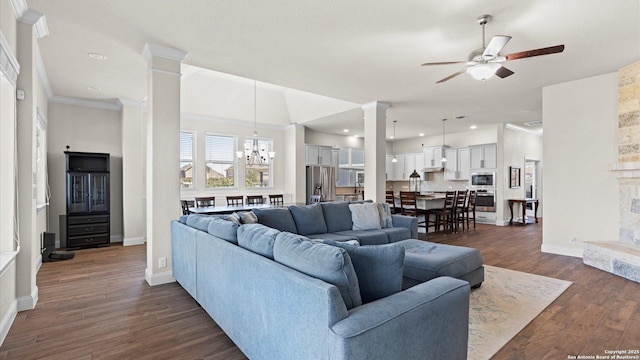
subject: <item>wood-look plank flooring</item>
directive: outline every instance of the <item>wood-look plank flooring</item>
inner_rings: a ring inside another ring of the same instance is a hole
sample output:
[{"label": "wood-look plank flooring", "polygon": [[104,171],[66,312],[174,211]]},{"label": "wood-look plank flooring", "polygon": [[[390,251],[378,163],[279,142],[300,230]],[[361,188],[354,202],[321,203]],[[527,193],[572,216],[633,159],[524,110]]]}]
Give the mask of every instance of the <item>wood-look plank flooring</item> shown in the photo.
[{"label": "wood-look plank flooring", "polygon": [[[246,359],[224,333],[177,283],[149,287],[144,280],[146,251],[144,245],[127,247],[114,245],[107,248],[79,250],[73,260],[43,264],[37,276],[39,300],[34,310],[20,312],[0,349],[0,359]],[[479,248],[487,264],[572,281],[573,285],[496,354],[493,359],[567,359],[569,355],[603,355],[605,350],[640,348],[640,285],[611,274],[583,265],[581,259],[540,253],[542,224],[502,227],[479,224],[476,230],[455,234],[436,234],[420,235],[425,240]]]}]

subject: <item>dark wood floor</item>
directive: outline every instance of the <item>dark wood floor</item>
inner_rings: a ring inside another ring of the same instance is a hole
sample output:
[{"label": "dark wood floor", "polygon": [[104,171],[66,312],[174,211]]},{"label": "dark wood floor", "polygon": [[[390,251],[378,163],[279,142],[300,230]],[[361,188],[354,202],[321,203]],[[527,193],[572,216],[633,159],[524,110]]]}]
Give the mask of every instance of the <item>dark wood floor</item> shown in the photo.
[{"label": "dark wood floor", "polygon": [[[79,250],[73,260],[44,264],[38,274],[39,300],[35,310],[20,312],[0,350],[0,359],[245,359],[243,355],[217,326],[180,286],[175,283],[151,287],[144,282],[145,258],[145,245],[125,247],[115,245],[107,248]],[[481,225],[474,231],[445,236],[429,234],[426,240],[475,247],[482,252],[486,264],[572,281],[573,285],[502,349],[493,359],[567,359],[569,355],[601,355],[606,350],[622,349],[635,350],[640,349],[640,285],[582,264],[581,259],[540,253],[542,224],[521,227],[500,227]]]}]

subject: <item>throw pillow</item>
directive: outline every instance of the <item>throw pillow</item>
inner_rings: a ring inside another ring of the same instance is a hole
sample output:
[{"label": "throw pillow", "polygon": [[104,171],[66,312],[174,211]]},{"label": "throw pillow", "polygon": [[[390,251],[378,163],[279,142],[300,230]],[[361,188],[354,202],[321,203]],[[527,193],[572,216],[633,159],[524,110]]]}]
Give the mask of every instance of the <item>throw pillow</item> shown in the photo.
[{"label": "throw pillow", "polygon": [[274,245],[276,238],[280,231],[265,226],[261,224],[247,224],[239,227],[237,233],[238,245],[250,251],[274,260]]},{"label": "throw pillow", "polygon": [[352,230],[370,230],[381,229],[380,222],[380,218],[378,212],[376,203],[362,203],[360,204],[349,204],[349,208],[351,212],[351,216],[353,224]]},{"label": "throw pillow", "polygon": [[380,202],[377,203],[377,208],[380,218],[380,222],[381,228],[389,228],[393,227],[393,223],[389,204]]},{"label": "throw pillow", "polygon": [[314,205],[299,206],[293,205],[288,208],[295,222],[298,234],[302,235],[319,234],[323,234],[328,232],[323,213],[322,207],[318,204],[312,204]]},{"label": "throw pillow", "polygon": [[223,218],[226,220],[235,222],[239,224],[242,224],[241,218],[239,214],[234,212],[234,213],[228,215],[224,215]]},{"label": "throw pillow", "polygon": [[348,310],[362,304],[358,280],[349,256],[346,250],[325,244],[315,243],[300,235],[282,232],[277,237],[274,247],[274,257],[275,261],[307,275],[337,286]]},{"label": "throw pillow", "polygon": [[337,242],[330,240],[326,240],[324,244],[328,244],[345,249],[349,255],[358,278],[361,298],[364,304],[379,299],[383,298],[401,291],[402,287],[405,251],[403,246],[399,244],[370,245],[356,246],[343,242]]},{"label": "throw pillow", "polygon": [[258,223],[258,219],[256,215],[251,211],[245,211],[247,212],[242,212],[236,215],[239,215],[240,221],[243,224],[253,224]]}]

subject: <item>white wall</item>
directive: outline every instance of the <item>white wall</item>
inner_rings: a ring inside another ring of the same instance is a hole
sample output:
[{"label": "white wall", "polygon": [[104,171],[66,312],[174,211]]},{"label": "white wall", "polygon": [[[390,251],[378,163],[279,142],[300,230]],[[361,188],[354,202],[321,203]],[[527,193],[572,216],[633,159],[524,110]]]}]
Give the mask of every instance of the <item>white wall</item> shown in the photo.
[{"label": "white wall", "polygon": [[305,137],[304,141],[306,145],[311,145],[328,146],[336,148],[364,148],[364,138],[360,137],[348,136],[331,134],[314,131],[310,129],[306,128],[305,131]]},{"label": "white wall", "polygon": [[66,191],[65,158],[64,154],[66,144],[70,146],[70,151],[110,153],[110,209],[111,233],[112,241],[121,241],[122,237],[122,156],[121,133],[121,115],[119,111],[100,109],[83,106],[49,102],[48,149],[48,167],[51,196],[49,210],[50,231],[56,233],[56,241],[58,246],[60,238],[59,216],[66,214]]},{"label": "white wall", "polygon": [[[613,241],[618,239],[619,215],[618,205],[619,201],[617,180],[610,169],[617,159],[616,142],[616,133],[618,98],[618,79],[617,72],[593,77],[543,88],[543,116],[544,126],[543,151],[545,160],[543,178],[544,187],[543,198],[545,210],[542,251],[573,256],[582,257],[581,241]],[[577,245],[569,242],[569,237],[576,237]]]}]

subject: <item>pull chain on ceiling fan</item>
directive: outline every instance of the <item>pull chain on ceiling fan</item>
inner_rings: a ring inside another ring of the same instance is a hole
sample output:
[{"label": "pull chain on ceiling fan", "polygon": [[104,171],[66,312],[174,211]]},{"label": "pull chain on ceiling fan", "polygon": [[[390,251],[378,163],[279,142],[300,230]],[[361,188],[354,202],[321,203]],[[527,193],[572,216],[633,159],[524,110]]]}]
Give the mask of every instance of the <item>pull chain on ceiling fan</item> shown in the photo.
[{"label": "pull chain on ceiling fan", "polygon": [[493,36],[488,45],[485,46],[485,25],[492,19],[491,15],[482,15],[477,18],[478,24],[482,25],[482,47],[471,52],[468,57],[468,61],[431,62],[422,64],[422,66],[458,64],[465,64],[470,67],[461,70],[436,82],[441,83],[447,81],[463,73],[468,73],[476,79],[481,80],[485,80],[495,75],[501,78],[505,78],[515,73],[500,64],[507,61],[562,52],[564,49],[564,45],[558,45],[550,47],[524,51],[507,55],[500,55],[500,51],[504,48],[511,38],[511,36],[499,35]]}]

